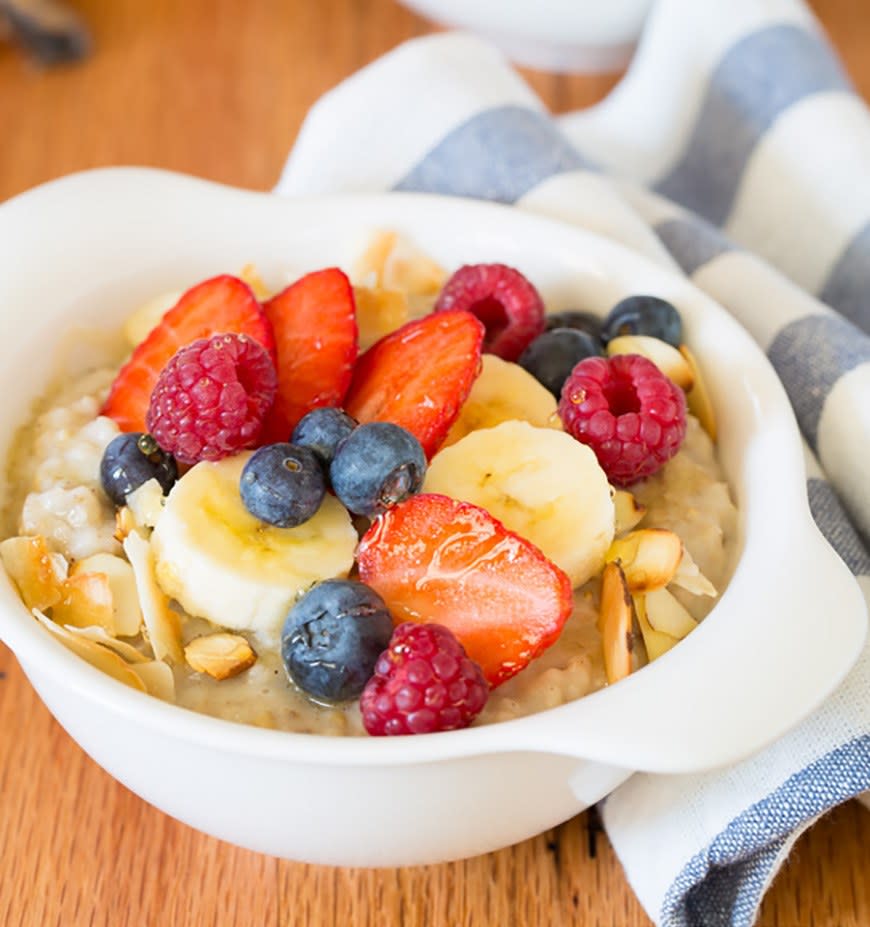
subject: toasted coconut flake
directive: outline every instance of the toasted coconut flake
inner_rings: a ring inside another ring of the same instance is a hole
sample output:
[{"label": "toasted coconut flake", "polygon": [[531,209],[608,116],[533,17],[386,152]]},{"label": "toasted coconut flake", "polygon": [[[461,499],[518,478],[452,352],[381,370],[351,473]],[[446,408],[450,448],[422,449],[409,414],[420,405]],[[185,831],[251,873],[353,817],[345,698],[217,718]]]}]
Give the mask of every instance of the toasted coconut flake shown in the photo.
[{"label": "toasted coconut flake", "polygon": [[602,639],[605,669],[608,682],[613,683],[629,675],[632,671],[633,631],[633,603],[621,568],[617,562],[606,563],[602,576],[601,599],[599,621]]},{"label": "toasted coconut flake", "polygon": [[651,662],[660,657],[674,646],[678,642],[677,638],[663,632],[655,630],[650,624],[647,618],[646,607],[646,596],[641,594],[634,596],[635,611],[644,642],[648,657]]},{"label": "toasted coconut flake", "polygon": [[82,636],[73,633],[51,620],[38,609],[32,609],[35,618],[66,646],[70,650],[93,666],[129,686],[142,692],[146,691],[145,685],[118,654]]},{"label": "toasted coconut flake", "polygon": [[105,574],[111,590],[115,635],[126,637],[133,637],[139,633],[142,623],[142,616],[133,568],[126,560],[112,554],[98,553],[76,563],[71,571],[74,576],[83,573],[94,573]]},{"label": "toasted coconut flake", "polygon": [[264,301],[268,299],[273,295],[262,279],[256,266],[252,263],[247,263],[241,270],[239,274],[239,278],[249,285],[255,297],[260,301]]},{"label": "toasted coconut flake", "polygon": [[95,626],[80,628],[69,625],[64,627],[70,633],[106,647],[119,655],[129,664],[148,662],[148,658],[132,645],[109,635],[103,627]]},{"label": "toasted coconut flake", "polygon": [[159,587],[156,578],[153,553],[150,545],[138,532],[134,531],[127,536],[123,547],[133,569],[147,636],[156,659],[180,663],[183,659],[180,624],[178,615],[170,609],[168,598]]},{"label": "toasted coconut flake", "polygon": [[667,589],[657,589],[646,594],[646,617],[653,629],[670,635],[678,640],[682,640],[697,626],[697,622],[675,597]]},{"label": "toasted coconut flake", "polygon": [[195,671],[208,674],[216,679],[221,680],[235,676],[247,669],[256,662],[257,656],[246,639],[240,635],[223,632],[197,637],[184,647],[186,661]]},{"label": "toasted coconut flake", "polygon": [[115,517],[115,529],[113,536],[118,542],[122,544],[131,531],[136,530],[136,523],[132,511],[126,506],[122,506],[116,510]]},{"label": "toasted coconut flake", "polygon": [[645,515],[647,508],[639,502],[631,492],[624,490],[613,490],[613,497],[615,512],[615,534],[619,536],[635,528]]},{"label": "toasted coconut flake", "polygon": [[406,295],[398,290],[389,290],[377,287],[354,286],[354,292],[358,330],[359,351],[364,351],[381,338],[395,330],[409,319],[409,307]]},{"label": "toasted coconut flake", "polygon": [[162,489],[157,480],[152,478],[147,481],[127,496],[127,507],[132,515],[134,524],[138,528],[153,529],[163,512],[165,499]]},{"label": "toasted coconut flake", "polygon": [[682,389],[687,391],[691,389],[694,381],[692,370],[688,362],[676,348],[664,341],[647,335],[622,335],[611,340],[607,346],[608,356],[624,354],[638,354],[650,360],[671,380]]},{"label": "toasted coconut flake", "polygon": [[113,599],[108,576],[101,572],[75,572],[63,583],[60,600],[52,606],[52,619],[59,625],[72,626],[80,628],[96,626],[101,627],[111,636],[116,636]]},{"label": "toasted coconut flake", "polygon": [[51,552],[44,537],[37,535],[30,537],[21,536],[9,538],[0,543],[0,557],[8,574],[17,587],[27,608],[48,609],[60,600],[63,594],[62,589],[67,573],[67,562],[61,554]]},{"label": "toasted coconut flake", "polygon": [[715,587],[707,577],[703,575],[687,548],[684,547],[679,565],[671,581],[672,584],[680,587],[693,594],[712,597],[716,597],[718,593]]},{"label": "toasted coconut flake", "polygon": [[680,346],[679,351],[688,364],[693,376],[693,385],[688,391],[686,396],[688,409],[698,420],[713,442],[717,441],[717,421],[711,398],[696,360],[690,349],[685,344]]},{"label": "toasted coconut flake", "polygon": [[174,675],[171,668],[164,662],[160,660],[136,663],[129,668],[140,678],[148,693],[170,703],[174,703],[176,699]]},{"label": "toasted coconut flake", "polygon": [[662,529],[639,529],[613,541],[605,557],[606,561],[618,561],[622,568],[630,593],[643,592],[663,587],[669,583],[675,574],[681,559],[683,546],[679,536],[673,532]]}]

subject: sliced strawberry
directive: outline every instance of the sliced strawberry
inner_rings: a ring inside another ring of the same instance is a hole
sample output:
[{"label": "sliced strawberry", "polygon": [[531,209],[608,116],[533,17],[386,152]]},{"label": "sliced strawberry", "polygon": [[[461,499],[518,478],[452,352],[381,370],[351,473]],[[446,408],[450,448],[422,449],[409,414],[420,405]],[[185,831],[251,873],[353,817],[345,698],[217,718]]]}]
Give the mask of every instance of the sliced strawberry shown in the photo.
[{"label": "sliced strawberry", "polygon": [[361,540],[358,553],[359,577],[383,597],[397,625],[405,620],[443,624],[452,630],[471,658],[479,664],[493,688],[517,673],[557,639],[573,607],[571,583],[567,575],[530,543],[507,529],[482,508],[438,494],[419,494],[390,509],[374,523]]},{"label": "sliced strawberry", "polygon": [[357,327],[353,291],[347,276],[336,267],[307,274],[265,303],[264,310],[273,327],[277,353],[278,391],[275,402],[264,426],[263,443],[289,441],[292,430],[301,418],[315,407],[341,405],[349,388],[357,353]]},{"label": "sliced strawberry", "polygon": [[444,311],[410,322],[380,340],[359,358],[345,406],[346,411],[360,422],[388,421],[406,428],[419,439],[428,457],[432,456],[446,437],[480,370],[480,360],[485,328],[476,317],[465,311]]},{"label": "sliced strawberry", "polygon": [[249,286],[238,278],[228,275],[222,275],[205,281],[188,290],[149,335],[137,346],[128,362],[119,370],[101,414],[111,417],[123,432],[146,431],[146,417],[152,391],[162,370],[177,350],[197,340],[219,333],[245,334],[261,343],[274,357],[274,341],[270,324]]}]

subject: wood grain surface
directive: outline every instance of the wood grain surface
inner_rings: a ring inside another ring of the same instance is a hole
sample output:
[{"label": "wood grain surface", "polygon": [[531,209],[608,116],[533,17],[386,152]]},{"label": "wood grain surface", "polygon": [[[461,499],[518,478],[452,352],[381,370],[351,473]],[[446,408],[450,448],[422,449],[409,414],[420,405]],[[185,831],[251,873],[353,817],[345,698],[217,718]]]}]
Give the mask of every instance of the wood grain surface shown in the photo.
[{"label": "wood grain surface", "polygon": [[[381,871],[344,870],[287,863],[240,850],[192,831],[150,807],[115,782],[84,755],[42,707],[8,650],[0,645],[0,927],[191,925],[408,925],[588,925],[592,927],[645,927],[649,924],[604,836],[598,835],[596,857],[590,856],[586,815],[521,845],[465,862],[417,869]],[[93,31],[94,53],[80,65],[41,71],[12,46],[0,44],[0,200],[69,171],[109,164],[148,164],[196,174],[247,188],[272,187],[307,109],[329,87],[405,39],[428,32],[432,27],[389,0],[149,0],[83,0],[73,5]],[[764,902],[759,923],[765,927],[857,927],[870,924],[870,886],[867,881],[870,814],[853,802],[833,812],[802,838]],[[870,9],[863,0],[817,0],[812,4],[829,32],[860,92],[870,99]],[[596,102],[617,82],[614,76],[570,77],[524,72],[534,88],[554,110],[563,111]]]}]

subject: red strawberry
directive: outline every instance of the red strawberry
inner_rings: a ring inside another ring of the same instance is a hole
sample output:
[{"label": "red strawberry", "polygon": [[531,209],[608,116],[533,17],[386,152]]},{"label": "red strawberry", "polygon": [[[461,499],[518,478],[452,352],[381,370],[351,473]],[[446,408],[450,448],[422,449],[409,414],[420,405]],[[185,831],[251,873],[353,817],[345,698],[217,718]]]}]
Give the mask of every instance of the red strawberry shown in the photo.
[{"label": "red strawberry", "polygon": [[417,437],[428,457],[432,456],[446,437],[479,372],[482,346],[485,331],[481,322],[468,311],[444,311],[410,322],[380,340],[359,358],[345,406],[346,411],[360,422],[387,421],[402,426]]},{"label": "red strawberry", "polygon": [[437,494],[419,494],[390,509],[375,522],[360,542],[358,560],[360,580],[375,589],[384,599],[397,625],[403,621],[434,622],[448,627],[464,647],[469,657],[480,665],[489,684],[495,687],[517,673],[557,639],[574,605],[569,577],[529,542],[515,534],[481,508]]},{"label": "red strawberry", "polygon": [[145,432],[146,418],[152,391],[162,370],[178,349],[218,333],[245,334],[259,342],[274,356],[274,342],[270,324],[248,285],[236,277],[223,275],[205,281],[187,291],[175,306],[166,313],[161,322],[134,351],[131,357],[118,373],[102,411],[103,415],[111,417],[123,432]]},{"label": "red strawberry", "polygon": [[353,291],[347,276],[336,267],[308,273],[264,304],[264,310],[273,327],[277,352],[278,391],[275,402],[264,426],[263,443],[289,441],[293,428],[306,413],[317,407],[341,405],[349,387],[357,354],[357,327]]}]

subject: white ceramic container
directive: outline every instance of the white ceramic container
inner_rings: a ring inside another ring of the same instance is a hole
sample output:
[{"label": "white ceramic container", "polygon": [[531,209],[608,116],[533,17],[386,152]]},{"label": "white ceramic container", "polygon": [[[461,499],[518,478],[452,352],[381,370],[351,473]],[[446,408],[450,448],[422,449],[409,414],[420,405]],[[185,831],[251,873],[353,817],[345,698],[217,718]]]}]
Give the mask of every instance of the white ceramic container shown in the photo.
[{"label": "white ceramic container", "polygon": [[529,274],[553,309],[580,304],[603,312],[625,294],[650,291],[675,301],[684,315],[687,337],[706,373],[721,425],[720,454],[741,511],[741,554],[730,585],[701,627],[669,654],[620,683],[576,702],[526,718],[479,728],[420,737],[344,739],[266,731],[205,717],[133,691],[76,658],[32,620],[5,576],[0,575],[0,638],[11,648],[47,706],[81,747],[126,786],[167,813],[207,833],[265,853],[318,863],[372,866],[430,863],[478,854],[522,840],[567,819],[607,793],[636,769],[668,773],[712,769],[757,751],[808,714],[840,681],[858,655],[866,630],[863,600],[845,567],[818,535],[808,514],[800,438],[784,392],[762,353],[734,320],[686,281],[603,239],[555,222],[496,205],[413,195],[367,196],[288,200],[144,169],[112,169],[71,176],[27,193],[0,206],[0,453],[5,458],[16,429],[52,377],[55,352],[71,327],[114,328],[143,299],[254,262],[273,287],[308,269],[350,262],[371,230],[396,228],[451,269],[465,262],[504,260]]}]

